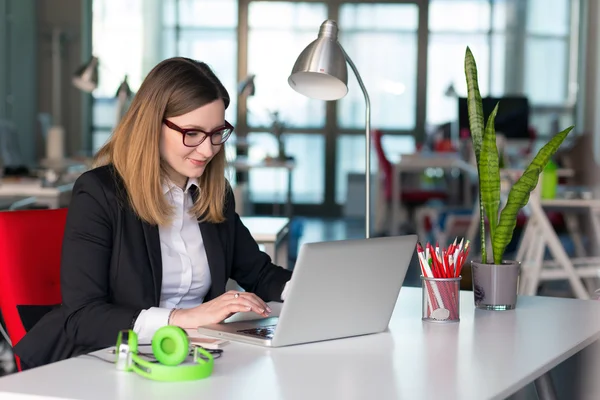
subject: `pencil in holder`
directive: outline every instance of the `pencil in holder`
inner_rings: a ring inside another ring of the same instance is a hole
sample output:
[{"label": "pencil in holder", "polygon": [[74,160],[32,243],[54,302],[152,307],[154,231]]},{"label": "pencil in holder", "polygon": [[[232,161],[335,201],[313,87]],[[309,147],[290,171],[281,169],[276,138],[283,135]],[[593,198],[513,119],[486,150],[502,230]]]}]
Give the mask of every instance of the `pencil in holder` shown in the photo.
[{"label": "pencil in holder", "polygon": [[421,276],[422,288],[422,320],[430,322],[437,322],[448,323],[460,321],[460,286],[461,276],[450,278],[433,278]]}]

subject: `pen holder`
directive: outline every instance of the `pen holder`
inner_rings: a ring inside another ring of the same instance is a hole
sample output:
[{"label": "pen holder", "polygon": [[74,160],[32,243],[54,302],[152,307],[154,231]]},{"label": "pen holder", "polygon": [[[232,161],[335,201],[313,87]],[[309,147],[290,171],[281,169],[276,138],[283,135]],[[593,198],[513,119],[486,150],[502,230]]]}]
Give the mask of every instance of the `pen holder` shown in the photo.
[{"label": "pen holder", "polygon": [[454,278],[433,278],[421,276],[422,288],[422,321],[447,323],[460,321],[460,286],[461,276]]}]

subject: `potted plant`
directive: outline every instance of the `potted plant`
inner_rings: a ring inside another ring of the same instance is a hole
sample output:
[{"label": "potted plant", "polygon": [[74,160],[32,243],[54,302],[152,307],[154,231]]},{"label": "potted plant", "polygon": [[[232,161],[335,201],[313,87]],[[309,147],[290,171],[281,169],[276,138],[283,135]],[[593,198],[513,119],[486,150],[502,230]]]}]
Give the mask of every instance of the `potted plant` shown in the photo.
[{"label": "potted plant", "polygon": [[[511,242],[516,224],[518,211],[528,203],[531,192],[535,189],[542,171],[574,126],[572,126],[555,135],[536,155],[509,192],[506,204],[500,213],[500,178],[499,155],[497,147],[494,121],[498,110],[499,104],[492,110],[485,124],[480,92],[478,86],[477,69],[474,57],[469,47],[467,47],[464,66],[468,91],[467,103],[470,131],[477,164],[479,187],[480,232],[481,248],[481,262],[472,261],[471,265],[475,307],[490,310],[510,310],[516,307],[520,261],[505,260],[504,255],[507,245]],[[489,226],[489,237],[492,251],[487,252],[486,227],[486,218]]]}]

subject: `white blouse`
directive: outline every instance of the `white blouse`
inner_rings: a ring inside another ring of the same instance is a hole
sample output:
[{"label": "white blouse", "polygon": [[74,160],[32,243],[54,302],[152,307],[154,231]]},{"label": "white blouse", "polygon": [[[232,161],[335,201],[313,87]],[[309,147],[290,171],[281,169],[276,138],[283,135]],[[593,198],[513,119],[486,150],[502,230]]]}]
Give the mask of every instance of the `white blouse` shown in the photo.
[{"label": "white blouse", "polygon": [[193,204],[189,191],[193,185],[198,186],[196,180],[188,180],[185,190],[171,183],[163,183],[163,192],[174,211],[172,222],[169,226],[160,226],[159,231],[163,274],[159,307],[152,307],[140,313],[134,325],[134,330],[137,334],[140,343],[150,343],[153,336],[157,329],[168,324],[168,317],[172,308],[192,308],[201,304],[211,285],[211,277],[205,249],[198,222],[189,212]]}]

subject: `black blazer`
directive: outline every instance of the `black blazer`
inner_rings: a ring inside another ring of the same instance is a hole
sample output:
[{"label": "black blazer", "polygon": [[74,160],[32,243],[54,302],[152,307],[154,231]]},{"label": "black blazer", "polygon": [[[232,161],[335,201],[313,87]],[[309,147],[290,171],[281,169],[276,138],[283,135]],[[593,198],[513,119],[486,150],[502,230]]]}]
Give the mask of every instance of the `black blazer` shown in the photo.
[{"label": "black blazer", "polygon": [[[162,280],[162,266],[158,226],[154,226],[141,221],[128,204],[123,183],[113,166],[103,166],[84,173],[75,183],[66,223],[61,260],[61,282],[62,304],[42,317],[13,349],[27,368],[31,368],[114,345],[119,330],[132,328],[138,314],[144,309],[159,305]],[[260,251],[257,244],[236,213],[233,194],[229,189],[224,212],[227,221],[217,224],[199,223],[208,259],[212,284],[204,301],[210,300],[224,293],[227,281],[231,278],[247,291],[254,293],[266,301],[281,301],[280,297],[285,284],[291,277],[291,272],[273,264],[269,256]]]}]

